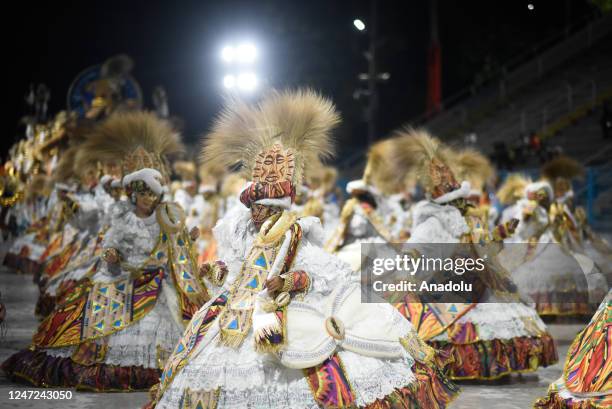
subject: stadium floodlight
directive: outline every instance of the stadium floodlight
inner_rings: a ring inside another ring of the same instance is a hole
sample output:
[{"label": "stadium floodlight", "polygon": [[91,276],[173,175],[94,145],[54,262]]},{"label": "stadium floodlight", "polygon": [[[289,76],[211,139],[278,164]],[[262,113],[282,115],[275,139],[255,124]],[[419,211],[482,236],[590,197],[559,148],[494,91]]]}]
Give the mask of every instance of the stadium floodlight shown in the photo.
[{"label": "stadium floodlight", "polygon": [[355,19],[353,22],[353,24],[357,30],[361,31],[365,30],[366,27],[364,22],[363,21],[359,19]]},{"label": "stadium floodlight", "polygon": [[236,48],[236,58],[239,62],[247,64],[254,62],[257,56],[257,49],[253,44],[249,43],[243,43]]},{"label": "stadium floodlight", "polygon": [[256,88],[258,84],[258,80],[255,74],[249,72],[247,73],[243,73],[238,76],[237,82],[238,88],[244,91],[252,91]]},{"label": "stadium floodlight", "polygon": [[225,62],[230,63],[235,59],[235,53],[236,55],[235,49],[231,46],[226,46],[222,49],[221,56],[222,58]]}]

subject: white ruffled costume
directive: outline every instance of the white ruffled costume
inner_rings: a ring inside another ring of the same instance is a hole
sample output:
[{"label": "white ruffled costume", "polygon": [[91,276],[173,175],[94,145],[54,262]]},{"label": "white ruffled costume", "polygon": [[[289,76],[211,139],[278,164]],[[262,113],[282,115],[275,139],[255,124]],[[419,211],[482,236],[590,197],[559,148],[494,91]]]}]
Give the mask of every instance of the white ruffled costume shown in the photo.
[{"label": "white ruffled costume", "polygon": [[[526,220],[523,209],[533,206],[533,202],[522,198],[516,205],[514,217],[520,220],[514,236],[506,240],[507,245],[500,255],[500,261],[512,274],[513,279],[517,285],[521,294],[531,296],[534,300],[545,299],[553,302],[552,307],[542,307],[541,313],[556,313],[548,308],[556,309],[554,305],[562,301],[568,304],[590,302],[599,302],[607,289],[607,284],[603,276],[591,260],[582,254],[573,252],[568,248],[555,240],[549,221],[547,211],[539,205],[535,208],[530,218]],[[589,301],[578,299],[574,294],[588,294]],[[528,243],[535,238],[538,242],[530,249]],[[567,294],[561,299],[556,299],[560,294]],[[561,313],[571,313],[572,308]]]},{"label": "white ruffled costume", "polygon": [[[456,321],[460,324],[469,323],[474,325],[478,333],[478,338],[482,341],[497,339],[507,340],[518,337],[529,337],[539,335],[534,332],[534,327],[528,327],[525,322],[532,322],[539,331],[546,332],[546,327],[534,309],[520,302],[512,303],[495,303],[496,297],[487,289],[483,300]],[[427,243],[459,243],[462,236],[470,231],[464,217],[456,207],[434,203],[427,201],[421,201],[413,208],[413,229],[408,244],[424,244],[424,251],[427,251]],[[448,332],[444,332],[432,339],[435,341],[448,341]],[[434,251],[442,250],[440,246],[435,246]]]},{"label": "white ruffled costume", "polygon": [[[160,365],[158,361],[160,350],[169,353],[177,342],[183,330],[174,285],[165,278],[162,282],[160,294],[157,299],[155,306],[145,317],[123,330],[106,337],[108,349],[103,363],[110,365],[127,366],[141,366],[145,368],[159,369]],[[120,252],[127,264],[134,266],[142,265],[149,257],[160,235],[160,229],[155,213],[144,219],[136,216],[130,203],[123,201],[112,207],[111,226],[104,238],[103,248],[115,248]],[[127,278],[129,273],[123,270],[119,272],[111,271],[107,263],[101,262],[92,278],[92,282],[112,282]],[[73,354],[75,346],[56,349],[45,349],[46,354],[67,358]]]},{"label": "white ruffled costume", "polygon": [[[291,270],[303,270],[308,273],[312,284],[302,300],[294,299],[287,309],[287,344],[280,356],[284,363],[294,368],[303,368],[310,364],[315,365],[336,350],[339,354],[356,396],[356,405],[362,406],[389,395],[397,388],[413,384],[417,381],[411,369],[414,360],[400,344],[398,338],[408,333],[413,326],[388,304],[360,304],[358,284],[350,282],[351,269],[339,259],[322,250],[323,232],[318,218],[307,217],[299,220],[303,235]],[[188,363],[175,377],[166,389],[156,407],[162,409],[179,408],[186,389],[201,391],[219,391],[217,408],[274,408],[293,409],[318,407],[302,371],[284,366],[274,354],[256,352],[252,327],[245,339],[236,350],[219,344],[220,331],[218,318],[193,352]],[[257,234],[249,210],[242,206],[235,206],[215,227],[214,232],[219,245],[219,256],[227,265],[229,271],[224,286],[226,290],[237,278]],[[327,309],[337,313],[344,322],[347,335],[343,342],[333,342],[325,330],[323,321]],[[376,351],[385,350],[394,357],[382,358],[355,353],[350,334],[363,335],[362,339]],[[328,304],[334,302],[344,305],[338,312]],[[389,329],[388,333],[377,333],[373,325]],[[391,336],[396,338],[393,342],[386,340]],[[357,296],[351,291],[357,287]]]},{"label": "white ruffled costume", "polygon": [[[387,240],[379,234],[375,227],[371,224],[362,206],[358,204],[353,207],[353,212],[346,228],[346,233],[341,248],[335,253],[337,257],[349,264],[354,272],[360,272],[362,260],[361,249],[361,244],[383,243],[387,243]],[[354,190],[362,190],[370,192],[376,201],[377,205],[375,212],[383,217],[386,216],[390,217],[394,209],[388,205],[386,200],[378,191],[375,187],[367,184],[362,180],[351,181],[347,186],[347,193],[351,194]],[[388,220],[384,220],[386,227]]]}]

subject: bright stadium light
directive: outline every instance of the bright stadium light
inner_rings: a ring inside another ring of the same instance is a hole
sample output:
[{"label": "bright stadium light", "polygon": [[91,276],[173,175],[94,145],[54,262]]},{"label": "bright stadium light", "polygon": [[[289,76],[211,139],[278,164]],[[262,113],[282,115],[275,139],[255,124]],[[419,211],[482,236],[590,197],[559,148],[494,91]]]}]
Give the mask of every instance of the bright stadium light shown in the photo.
[{"label": "bright stadium light", "polygon": [[534,6],[532,3],[529,3],[527,7],[528,7],[528,10],[533,11],[535,7]]},{"label": "bright stadium light", "polygon": [[244,91],[253,91],[257,87],[258,83],[257,76],[253,73],[243,73],[238,76],[237,82],[238,88]]},{"label": "bright stadium light", "polygon": [[243,63],[252,63],[256,59],[257,53],[257,49],[253,44],[249,43],[245,43],[240,45],[236,49],[236,54],[237,60]]},{"label": "bright stadium light", "polygon": [[231,89],[235,87],[236,83],[236,79],[234,75],[226,75],[223,79],[223,84],[226,89]]},{"label": "bright stadium light", "polygon": [[229,63],[233,61],[235,57],[235,52],[234,48],[230,46],[225,46],[222,50],[221,56],[224,61]]},{"label": "bright stadium light", "polygon": [[363,21],[359,19],[355,19],[353,22],[353,24],[359,31],[363,31],[365,28],[366,27],[364,22]]}]

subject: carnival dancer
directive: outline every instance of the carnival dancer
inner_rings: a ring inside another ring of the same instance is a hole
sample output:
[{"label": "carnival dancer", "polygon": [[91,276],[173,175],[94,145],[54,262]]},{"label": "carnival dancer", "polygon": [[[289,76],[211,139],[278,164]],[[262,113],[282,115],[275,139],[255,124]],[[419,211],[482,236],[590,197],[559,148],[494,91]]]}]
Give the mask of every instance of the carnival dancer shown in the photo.
[{"label": "carnival dancer", "polygon": [[449,160],[439,141],[422,130],[407,129],[402,137],[401,149],[395,151],[396,156],[391,162],[406,161],[417,165],[419,181],[427,193],[429,200],[418,203],[413,210],[413,226],[408,244],[411,249],[425,255],[448,254],[455,258],[457,252],[462,256],[482,261],[483,270],[475,274],[478,286],[464,302],[458,301],[449,303],[433,302],[429,299],[424,303],[419,302],[425,294],[414,297],[410,296],[396,306],[413,324],[421,337],[434,347],[449,353],[455,358],[449,369],[449,376],[454,379],[492,380],[512,373],[534,371],[539,367],[550,365],[557,361],[556,349],[552,338],[534,309],[520,301],[509,275],[497,261],[497,253],[504,238],[511,234],[516,225],[514,221],[494,227],[492,234],[484,225],[479,213],[472,213],[473,208],[466,199],[472,191],[468,181],[458,183],[449,165]]},{"label": "carnival dancer", "polygon": [[396,191],[388,196],[390,205],[394,212],[394,223],[391,227],[391,236],[395,238],[399,242],[404,242],[409,238],[412,225],[412,209],[415,204],[415,199],[418,193],[415,173],[413,169],[404,170],[404,176],[398,181]]},{"label": "carnival dancer", "polygon": [[[40,283],[41,291],[36,309],[36,314],[44,318],[55,308],[57,300],[61,303],[72,291],[79,281],[92,276],[96,271],[101,259],[103,237],[109,228],[114,207],[119,201],[122,189],[120,178],[106,174],[101,178],[89,200],[95,201],[97,213],[97,219],[89,226],[81,224],[80,228],[81,232],[77,237],[77,247],[64,267],[58,272],[52,276],[43,278]],[[96,154],[80,150],[75,160],[75,169],[86,169],[86,163],[96,163],[92,158]]]},{"label": "carnival dancer", "polygon": [[247,184],[247,180],[239,173],[234,172],[226,174],[221,184],[221,188],[220,192],[222,201],[221,206],[220,217],[230,212],[234,207],[242,205],[239,199],[239,195]]},{"label": "carnival dancer", "polygon": [[610,291],[595,313],[590,322],[575,338],[568,351],[562,375],[559,379],[551,384],[546,398],[538,399],[534,405],[534,409],[585,409],[590,408],[603,409],[612,407],[612,355],[610,351],[612,347],[612,291]]},{"label": "carnival dancer", "polygon": [[389,157],[395,148],[393,139],[387,139],[377,143],[371,147],[368,153],[366,165],[362,179],[352,181],[347,184],[346,191],[352,196],[344,204],[337,227],[325,245],[325,249],[349,264],[357,272],[361,270],[361,243],[388,243],[393,242],[390,226],[394,223],[389,217],[394,212],[378,186],[382,185],[398,178],[390,173],[401,171],[390,169]]},{"label": "carnival dancer", "polygon": [[524,197],[525,188],[531,181],[521,174],[517,173],[508,175],[497,191],[496,196],[502,206],[505,206],[502,211],[500,217],[499,222],[504,223],[515,217],[517,202]]},{"label": "carnival dancer", "polygon": [[312,170],[305,176],[306,181],[301,187],[298,196],[301,192],[305,198],[304,204],[299,208],[294,208],[303,217],[312,216],[320,219],[324,229],[326,238],[330,236],[337,226],[339,221],[340,209],[333,191],[335,187],[337,172],[335,168],[320,163],[316,165],[312,166]]},{"label": "carnival dancer", "polygon": [[36,282],[46,260],[56,255],[61,249],[64,228],[66,223],[72,216],[74,212],[74,202],[69,199],[69,193],[74,192],[76,187],[63,183],[56,183],[47,203],[47,214],[27,229],[24,235],[15,239],[6,255],[5,264],[24,273],[34,274]]},{"label": "carnival dancer", "polygon": [[226,168],[215,163],[207,163],[199,167],[199,172],[200,180],[199,193],[193,203],[188,221],[191,220],[192,224],[200,229],[200,238],[197,243],[198,249],[198,260],[200,264],[205,262],[217,260],[217,243],[213,235],[212,230],[222,215],[223,209],[223,200],[219,192],[219,187],[226,173]]},{"label": "carnival dancer", "polygon": [[579,262],[587,277],[589,286],[590,302],[598,305],[607,292],[608,283],[603,274],[608,275],[612,274],[612,248],[601,238],[589,228],[584,209],[576,206],[572,184],[573,180],[583,176],[585,172],[584,167],[574,159],[561,155],[547,162],[542,168],[542,174],[549,182],[553,188],[555,198],[550,208],[551,225],[555,239],[565,247]]},{"label": "carnival dancer", "polygon": [[103,258],[91,280],[84,280],[40,325],[29,348],[12,355],[2,366],[10,379],[19,379],[37,386],[75,387],[96,391],[126,391],[147,389],[158,381],[161,367],[183,331],[183,326],[210,296],[195,264],[192,243],[198,231],[188,233],[184,225],[184,214],[179,205],[161,201],[168,178],[166,156],[180,149],[178,137],[167,123],[147,112],[116,113],[99,125],[87,142],[92,151],[98,152],[100,162],[121,158],[123,175],[122,183],[130,200],[114,207],[110,225],[103,242]]},{"label": "carnival dancer", "polygon": [[315,162],[316,157],[329,154],[332,148],[329,132],[339,119],[331,103],[310,91],[272,93],[254,107],[235,102],[223,112],[205,143],[204,161],[217,160],[229,166],[241,161],[253,180],[240,196],[243,207],[237,206],[219,222],[215,229],[221,258],[228,264],[228,274],[220,291],[195,315],[165,368],[153,403],[158,408],[275,408],[362,407],[381,408],[418,406],[423,408],[444,407],[456,390],[435,369],[435,352],[419,341],[409,323],[388,304],[361,304],[359,286],[349,281],[350,267],[323,250],[320,224],[316,218],[299,219],[288,209],[306,166]]},{"label": "carnival dancer", "polygon": [[190,215],[192,206],[198,194],[198,184],[196,178],[196,167],[194,163],[189,161],[176,161],[173,165],[174,173],[180,176],[180,184],[173,193],[174,201],[182,207],[186,215]]},{"label": "carnival dancer", "polygon": [[476,149],[468,148],[456,151],[449,148],[448,154],[453,162],[452,166],[458,180],[467,181],[470,186],[470,191],[466,199],[472,206],[470,210],[470,215],[480,219],[484,228],[488,230],[494,226],[494,223],[498,216],[497,210],[491,206],[487,191],[487,186],[495,177],[495,170],[489,159]]},{"label": "carnival dancer", "polygon": [[[583,267],[581,262],[576,253],[556,240],[550,220],[549,209],[554,200],[554,195],[551,185],[544,180],[528,184],[525,190],[526,197],[517,203],[515,218],[520,220],[515,235],[505,240],[507,244],[500,255],[500,262],[509,270],[521,293],[529,296],[540,316],[572,316],[589,315],[592,310],[589,304],[590,293],[588,279]],[[593,262],[589,265],[593,268]]]},{"label": "carnival dancer", "polygon": [[[28,248],[28,252],[33,247],[34,257],[40,256],[44,250],[43,246],[34,241],[35,235],[34,231],[43,223],[47,213],[47,204],[50,193],[47,178],[43,175],[35,175],[26,183],[24,188],[19,187],[17,179],[10,175],[10,171],[0,176],[0,183],[2,211],[2,252],[0,260],[7,265],[14,268],[19,268],[19,255],[24,253],[24,248]],[[4,170],[4,166],[0,171]]]},{"label": "carnival dancer", "polygon": [[81,169],[80,178],[75,172],[74,164],[78,147],[72,147],[66,151],[59,162],[55,175],[56,184],[60,186],[66,186],[67,193],[62,192],[59,196],[64,205],[63,210],[62,225],[53,236],[40,258],[41,266],[38,281],[40,292],[35,311],[36,315],[43,318],[51,312],[55,306],[55,297],[45,290],[49,280],[58,276],[69,264],[83,248],[91,236],[97,232],[99,213],[98,205],[90,191],[93,182],[96,178],[94,165],[90,164]]}]

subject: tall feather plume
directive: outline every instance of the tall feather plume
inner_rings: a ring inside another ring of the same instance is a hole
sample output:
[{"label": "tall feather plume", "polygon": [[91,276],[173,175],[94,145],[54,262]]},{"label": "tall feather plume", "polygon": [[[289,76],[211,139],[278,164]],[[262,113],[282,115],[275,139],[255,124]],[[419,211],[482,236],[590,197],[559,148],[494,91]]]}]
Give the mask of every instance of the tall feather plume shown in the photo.
[{"label": "tall feather plume", "polygon": [[559,178],[569,179],[570,180],[584,176],[585,171],[584,167],[577,161],[565,155],[561,155],[544,164],[541,170],[542,174],[546,179],[553,180]]},{"label": "tall feather plume", "polygon": [[390,194],[397,190],[398,184],[400,180],[398,173],[403,171],[398,168],[396,163],[392,163],[391,158],[396,148],[396,139],[387,139],[375,143],[368,151],[366,167],[363,178],[366,183],[374,185],[382,192],[386,194]]},{"label": "tall feather plume", "polygon": [[419,128],[406,127],[394,133],[395,139],[395,147],[389,159],[392,164],[405,170],[402,172],[398,172],[397,176],[403,183],[408,173],[414,174],[419,183],[426,188],[430,188],[432,184],[431,178],[429,174],[428,163],[435,158],[448,165],[449,159],[449,153],[441,148],[444,146],[437,138],[428,133],[425,129]]},{"label": "tall feather plume", "polygon": [[325,166],[323,169],[322,186],[325,192],[331,191],[335,185],[338,176],[338,172],[336,168],[329,166]]},{"label": "tall feather plume", "polygon": [[172,166],[174,173],[180,176],[184,180],[191,180],[195,179],[196,173],[196,167],[195,163],[188,161],[175,161]]},{"label": "tall feather plume", "polygon": [[495,170],[489,159],[480,152],[471,148],[467,148],[457,152],[454,160],[456,168],[456,176],[459,181],[465,180],[469,181],[473,189],[482,189],[487,181],[491,180],[495,174]]},{"label": "tall feather plume", "polygon": [[236,197],[240,192],[247,182],[247,180],[238,173],[230,173],[224,177],[221,187],[221,195],[224,197]]},{"label": "tall feather plume", "polygon": [[333,143],[330,132],[339,123],[340,118],[331,102],[310,89],[293,91],[272,92],[256,105],[248,105],[241,101],[234,99],[228,101],[225,108],[216,120],[212,130],[204,140],[201,156],[201,163],[218,162],[227,167],[232,167],[240,163],[243,167],[246,177],[250,179],[253,169],[256,155],[279,141],[286,149],[291,149],[295,152],[296,165],[294,177],[294,183],[298,185],[302,178],[305,165],[315,163],[314,160],[333,156]]},{"label": "tall feather plume", "polygon": [[89,162],[114,163],[122,161],[130,154],[140,146],[148,152],[161,158],[184,151],[179,135],[172,128],[169,123],[157,117],[152,113],[141,111],[115,113],[103,122],[94,127],[88,135],[76,160],[76,166],[80,167]]},{"label": "tall feather plume", "polygon": [[305,183],[312,189],[317,189],[321,188],[325,191],[329,191],[335,183],[337,178],[337,170],[333,167],[327,166],[320,162],[308,167],[308,171],[305,175]]},{"label": "tall feather plume", "polygon": [[507,206],[515,203],[524,196],[524,192],[525,188],[531,181],[523,175],[518,173],[514,173],[509,175],[497,191],[496,195],[500,202],[502,204]]}]

